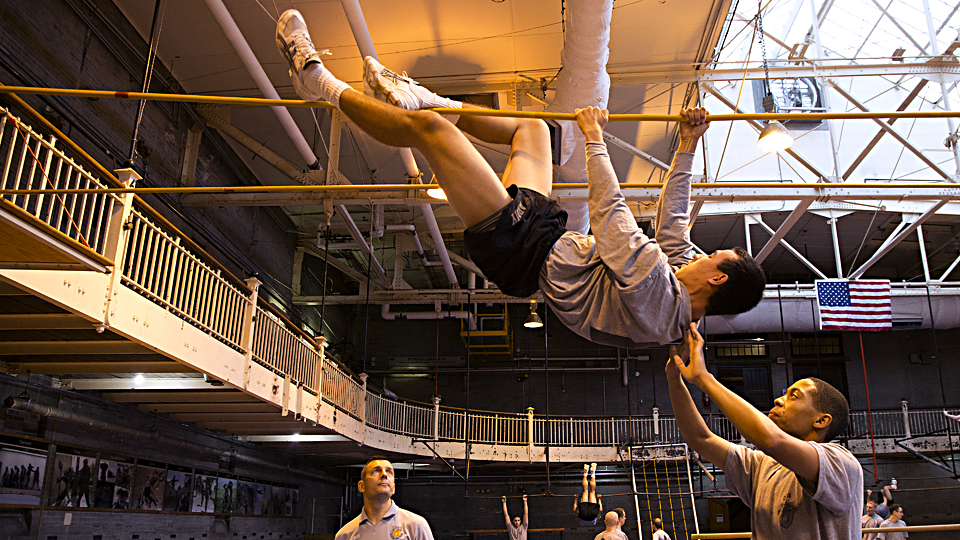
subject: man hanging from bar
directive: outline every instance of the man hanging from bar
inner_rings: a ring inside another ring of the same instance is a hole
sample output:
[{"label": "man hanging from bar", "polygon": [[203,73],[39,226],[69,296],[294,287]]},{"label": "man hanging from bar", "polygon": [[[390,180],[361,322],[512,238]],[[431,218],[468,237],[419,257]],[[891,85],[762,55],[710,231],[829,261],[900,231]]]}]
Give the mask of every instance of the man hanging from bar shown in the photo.
[{"label": "man hanging from bar", "polygon": [[[364,93],[357,92],[331,74],[322,64],[300,12],[289,10],[279,18],[276,36],[279,51],[287,58],[295,91],[306,100],[328,100],[377,141],[391,146],[417,148],[426,159],[453,207],[467,228],[464,239],[474,263],[506,294],[525,298],[540,290],[558,318],[574,332],[597,343],[624,348],[640,348],[678,340],[690,322],[709,314],[737,314],[753,308],[761,299],[766,277],[756,262],[741,248],[719,250],[708,256],[696,255],[689,236],[689,208],[691,173],[696,146],[707,127],[705,108],[681,110],[680,145],[659,200],[654,239],[645,236],[626,204],[601,135],[608,118],[607,111],[593,107],[578,111],[577,121],[586,138],[590,217],[594,234],[587,236],[564,230],[567,215],[551,197],[553,171],[549,131],[543,120],[465,115],[443,117],[425,108],[471,108],[467,105],[434,94],[407,77],[391,72],[369,56],[364,61]],[[510,145],[510,155],[501,180],[463,133],[488,143]]]}]

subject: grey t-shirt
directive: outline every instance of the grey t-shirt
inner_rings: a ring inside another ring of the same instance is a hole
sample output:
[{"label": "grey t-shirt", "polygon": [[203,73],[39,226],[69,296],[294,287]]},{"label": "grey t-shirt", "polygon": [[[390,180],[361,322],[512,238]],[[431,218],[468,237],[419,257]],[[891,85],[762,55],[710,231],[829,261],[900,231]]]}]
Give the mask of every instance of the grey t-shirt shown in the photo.
[{"label": "grey t-shirt", "polygon": [[[863,529],[872,528],[879,528],[884,519],[875,513],[871,515],[869,514],[864,515],[861,519],[861,525]],[[879,533],[864,533],[862,539],[863,540],[877,540]]]},{"label": "grey t-shirt", "polygon": [[528,524],[523,522],[520,527],[516,527],[511,523],[507,523],[507,529],[509,540],[527,540],[527,536]]},{"label": "grey t-shirt", "polygon": [[391,500],[391,507],[384,515],[382,519],[375,524],[367,518],[364,509],[361,514],[342,527],[335,536],[335,540],[434,540],[431,529],[424,518],[411,512],[401,509]]},{"label": "grey t-shirt", "polygon": [[[889,532],[887,533],[878,533],[878,540],[901,540],[908,537],[908,532]],[[902,527],[906,527],[905,521],[899,520],[894,522],[888,519],[880,523],[880,528]]]},{"label": "grey t-shirt", "polygon": [[692,260],[695,252],[689,236],[689,201],[694,153],[677,153],[659,198],[655,225],[655,239],[647,237],[638,227],[632,212],[626,204],[604,143],[586,143],[590,217],[593,235],[586,236],[575,232],[567,232],[556,242],[546,258],[540,272],[539,286],[555,315],[568,327],[580,336],[600,344],[624,348],[639,348],[669,343],[680,338],[691,322],[690,294],[674,275],[674,267]]},{"label": "grey t-shirt", "polygon": [[669,535],[664,531],[663,530],[659,530],[655,532],[654,532],[652,536],[653,540],[671,540]]},{"label": "grey t-shirt", "polygon": [[751,510],[751,522],[754,539],[798,538],[832,540],[848,540],[860,537],[863,484],[863,475],[859,462],[846,448],[834,443],[807,442],[818,452],[820,468],[818,481],[814,483],[798,477],[795,473],[764,453],[734,444],[729,447],[723,469],[727,488],[742,499]]}]

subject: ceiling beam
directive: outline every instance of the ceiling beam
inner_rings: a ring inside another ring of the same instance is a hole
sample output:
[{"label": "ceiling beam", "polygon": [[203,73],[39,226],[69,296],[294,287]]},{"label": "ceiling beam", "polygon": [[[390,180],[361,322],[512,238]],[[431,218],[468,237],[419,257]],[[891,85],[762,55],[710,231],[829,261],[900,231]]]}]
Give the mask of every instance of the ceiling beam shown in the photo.
[{"label": "ceiling beam", "polygon": [[10,362],[4,367],[0,366],[0,370],[7,373],[32,374],[106,374],[113,373],[117,374],[146,373],[197,373],[194,369],[176,362],[40,362],[16,363]]},{"label": "ceiling beam", "polygon": [[[172,391],[142,391],[144,390],[117,392],[107,392],[100,394],[103,398],[111,401],[123,403],[160,403],[164,404],[177,403],[215,403],[219,404],[234,403],[264,403],[260,399],[245,393],[220,386],[213,386],[205,383],[206,387],[195,388],[202,391],[176,392]],[[80,381],[78,380],[71,380],[67,382]]]},{"label": "ceiling beam", "polygon": [[[864,161],[867,156],[887,132],[881,128],[871,141],[865,146],[863,150],[842,175],[842,180],[847,180],[858,166]],[[927,79],[921,79],[916,86],[901,104],[896,111],[904,111],[910,105],[927,83]],[[897,118],[890,118],[885,122],[891,126],[896,122]]]},{"label": "ceiling beam", "polygon": [[[785,240],[781,238],[779,242],[785,249],[791,253],[801,262],[822,279],[827,279],[826,275],[821,271],[791,245]],[[776,236],[776,232],[768,225],[763,221],[760,215],[753,214],[745,215],[745,219],[751,220],[762,227],[770,233],[771,235]]]},{"label": "ceiling beam", "polygon": [[92,340],[88,341],[12,341],[0,342],[0,356],[7,355],[29,356],[38,355],[56,355],[60,354],[83,355],[110,355],[127,354],[131,355],[146,354],[152,355],[157,353],[134,342],[119,340]]},{"label": "ceiling beam", "polygon": [[814,200],[808,199],[799,202],[798,204],[755,257],[756,262],[760,264],[768,257],[773,250],[783,239],[786,234],[804,214]]},{"label": "ceiling beam", "polygon": [[349,442],[355,442],[350,439],[341,435],[250,435],[237,437],[241,440],[252,442],[280,442],[303,443],[326,443]]},{"label": "ceiling beam", "polygon": [[[911,143],[906,137],[901,134],[889,124],[878,118],[874,118],[873,121],[884,131],[892,136],[925,164],[946,180],[952,182],[956,181],[955,177],[944,170]],[[851,103],[857,108],[864,112],[870,112],[868,108],[838,85],[834,80],[827,79],[828,84],[837,92]]]},{"label": "ceiling beam", "polygon": [[142,403],[138,405],[139,409],[145,412],[156,413],[188,413],[199,412],[224,414],[241,413],[280,413],[280,407],[267,402],[253,403],[232,403],[198,402],[196,403]]},{"label": "ceiling beam", "polygon": [[936,214],[936,212],[946,204],[946,201],[940,201],[932,206],[925,212],[914,220],[914,222],[905,227],[896,237],[892,237],[880,248],[859,268],[850,274],[849,279],[859,279],[868,269],[897,245],[902,240],[912,233],[929,218]]},{"label": "ceiling beam", "polygon": [[58,329],[94,329],[99,323],[89,321],[79,316],[68,313],[29,313],[25,314],[0,314],[0,330],[35,330]]},{"label": "ceiling beam", "polygon": [[210,412],[180,413],[173,413],[169,415],[169,419],[180,422],[192,422],[209,424],[232,423],[238,422],[245,423],[263,423],[292,421],[293,416],[282,417],[280,413],[282,411],[278,408],[271,412],[242,413],[234,412],[227,415],[222,413]]},{"label": "ceiling beam", "polygon": [[146,378],[143,383],[136,385],[133,378],[87,379],[73,379],[65,378],[60,381],[73,390],[195,390],[218,389],[223,387],[215,387],[206,382],[201,378]]}]

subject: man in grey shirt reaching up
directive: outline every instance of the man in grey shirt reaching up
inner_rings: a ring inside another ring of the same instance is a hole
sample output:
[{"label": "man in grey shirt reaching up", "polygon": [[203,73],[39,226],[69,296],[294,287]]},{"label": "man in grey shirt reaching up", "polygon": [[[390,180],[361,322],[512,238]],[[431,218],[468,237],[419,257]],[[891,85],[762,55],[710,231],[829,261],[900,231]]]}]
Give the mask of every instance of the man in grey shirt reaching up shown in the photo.
[{"label": "man in grey shirt reaching up", "polygon": [[528,522],[528,513],[527,496],[523,494],[524,511],[522,521],[520,516],[514,516],[511,520],[507,507],[507,500],[506,496],[502,496],[503,509],[508,535],[510,540],[527,540]]},{"label": "man in grey shirt reaching up", "polygon": [[[424,156],[450,203],[466,227],[463,240],[478,268],[506,294],[524,298],[541,290],[547,303],[565,325],[582,337],[601,344],[624,348],[638,348],[677,341],[690,322],[709,314],[738,314],[753,308],[761,299],[766,279],[756,262],[741,248],[719,250],[708,256],[696,255],[689,234],[690,187],[695,148],[707,126],[706,109],[681,110],[680,144],[658,202],[655,239],[647,237],[640,229],[621,192],[601,135],[608,112],[592,107],[579,111],[577,123],[586,136],[588,199],[593,236],[564,230],[567,215],[551,197],[553,176],[550,134],[545,122],[537,119],[469,115],[442,117],[428,108],[470,109],[474,107],[436,95],[409,78],[389,70],[371,56],[364,59],[364,92],[355,91],[323,66],[300,12],[288,9],[278,20],[276,40],[280,52],[288,61],[293,87],[304,100],[328,100],[373,138],[388,146],[416,148]],[[511,153],[501,180],[464,133],[486,143],[508,145]]]},{"label": "man in grey shirt reaching up", "polygon": [[[860,464],[848,449],[830,441],[843,432],[848,423],[849,408],[844,395],[827,383],[815,378],[801,379],[788,388],[785,395],[775,400],[775,407],[765,415],[721,384],[706,368],[703,352],[704,340],[692,324],[680,351],[671,345],[671,358],[665,366],[676,422],[686,443],[695,451],[725,471],[726,488],[738,496],[751,510],[751,525],[754,539],[798,538],[832,540],[849,540],[861,537],[860,517],[863,499],[863,474]],[[744,438],[755,446],[756,451],[728,441],[711,432],[698,411],[684,380],[698,386],[720,409]]]}]

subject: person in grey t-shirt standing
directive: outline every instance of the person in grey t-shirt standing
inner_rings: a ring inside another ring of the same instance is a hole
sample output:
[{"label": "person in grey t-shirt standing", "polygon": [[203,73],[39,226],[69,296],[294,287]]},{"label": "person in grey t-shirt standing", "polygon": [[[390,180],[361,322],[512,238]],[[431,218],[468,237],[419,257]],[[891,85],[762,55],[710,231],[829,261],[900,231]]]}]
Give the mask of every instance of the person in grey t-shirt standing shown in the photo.
[{"label": "person in grey t-shirt standing", "polygon": [[507,500],[506,496],[502,496],[503,509],[508,535],[510,540],[527,540],[528,522],[528,514],[527,495],[522,496],[524,507],[522,522],[520,516],[514,516],[511,520],[507,506]]},{"label": "person in grey t-shirt standing", "polygon": [[[671,357],[666,366],[669,391],[677,426],[689,447],[724,471],[726,488],[739,497],[750,510],[753,539],[816,538],[822,540],[851,540],[861,536],[861,510],[863,502],[863,472],[859,462],[848,449],[831,441],[846,429],[849,419],[849,406],[843,394],[823,380],[812,378],[801,379],[789,387],[766,415],[725,387],[707,370],[703,351],[704,341],[693,323],[680,349],[671,345]],[[755,446],[756,451],[728,441],[710,431],[699,412],[684,380],[700,388],[731,422],[743,437]]]},{"label": "person in grey t-shirt standing", "polygon": [[[907,527],[906,523],[902,520],[904,513],[900,504],[891,504],[890,509],[891,514],[889,518],[880,524],[880,528]],[[908,537],[908,532],[882,532],[878,534],[878,540],[902,540]]]}]

